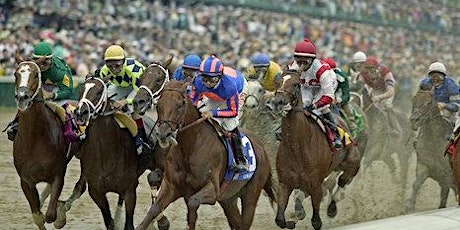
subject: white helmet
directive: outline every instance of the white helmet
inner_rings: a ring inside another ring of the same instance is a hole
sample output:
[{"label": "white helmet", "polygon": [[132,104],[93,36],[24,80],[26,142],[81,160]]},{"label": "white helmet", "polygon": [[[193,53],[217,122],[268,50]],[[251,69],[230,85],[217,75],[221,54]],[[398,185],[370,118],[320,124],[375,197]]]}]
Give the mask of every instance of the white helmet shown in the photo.
[{"label": "white helmet", "polygon": [[447,71],[446,72],[446,68],[444,64],[440,62],[435,62],[431,64],[430,65],[428,70],[428,74],[434,71],[437,72],[439,72],[445,75],[446,75]]},{"label": "white helmet", "polygon": [[355,63],[365,62],[367,58],[366,54],[364,52],[360,51],[357,52],[353,55],[352,62]]}]

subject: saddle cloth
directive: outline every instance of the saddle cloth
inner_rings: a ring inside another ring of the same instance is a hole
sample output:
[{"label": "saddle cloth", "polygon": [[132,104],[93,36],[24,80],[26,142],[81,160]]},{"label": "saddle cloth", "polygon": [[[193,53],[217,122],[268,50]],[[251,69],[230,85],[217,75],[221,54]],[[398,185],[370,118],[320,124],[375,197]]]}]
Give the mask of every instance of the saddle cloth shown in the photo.
[{"label": "saddle cloth", "polygon": [[354,143],[351,138],[351,137],[344,129],[337,125],[336,126],[335,130],[330,127],[329,125],[324,123],[316,114],[312,113],[305,113],[305,116],[312,118],[325,134],[325,136],[327,139],[329,144],[332,146],[332,142],[333,142],[335,138],[334,135],[338,135],[343,145],[343,146],[347,146]]},{"label": "saddle cloth", "polygon": [[256,160],[255,153],[253,149],[252,145],[249,139],[240,131],[240,135],[242,146],[244,156],[249,165],[248,171],[240,172],[236,172],[230,168],[234,163],[234,155],[232,145],[228,138],[223,138],[225,146],[227,150],[227,168],[225,172],[224,180],[229,181],[240,181],[247,180],[251,179],[256,169]]}]

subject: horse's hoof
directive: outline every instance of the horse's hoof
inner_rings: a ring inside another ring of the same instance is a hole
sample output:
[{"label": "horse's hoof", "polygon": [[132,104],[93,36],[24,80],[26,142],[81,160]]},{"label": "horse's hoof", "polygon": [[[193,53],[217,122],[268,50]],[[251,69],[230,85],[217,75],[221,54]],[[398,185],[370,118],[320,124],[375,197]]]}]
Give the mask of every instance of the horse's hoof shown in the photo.
[{"label": "horse's hoof", "polygon": [[42,213],[40,212],[38,213],[33,213],[32,215],[34,222],[38,227],[41,230],[46,230],[44,217]]},{"label": "horse's hoof", "polygon": [[57,217],[55,221],[54,220],[53,225],[56,229],[60,229],[63,228],[66,224],[66,210],[64,202],[60,201],[59,200],[57,207]]},{"label": "horse's hoof", "polygon": [[166,216],[163,216],[158,222],[158,229],[161,230],[169,230],[170,226],[170,223]]},{"label": "horse's hoof", "polygon": [[301,201],[296,199],[295,202],[295,213],[296,217],[298,220],[302,220],[306,217],[306,213],[304,209]]},{"label": "horse's hoof", "polygon": [[328,207],[327,211],[327,215],[332,218],[334,218],[337,214],[337,208],[336,203],[335,201],[331,201],[331,202]]},{"label": "horse's hoof", "polygon": [[321,220],[317,221],[312,220],[312,225],[315,230],[320,230],[322,226],[322,222]]},{"label": "horse's hoof", "polygon": [[296,222],[292,221],[286,221],[286,228],[289,229],[294,229],[296,225]]}]

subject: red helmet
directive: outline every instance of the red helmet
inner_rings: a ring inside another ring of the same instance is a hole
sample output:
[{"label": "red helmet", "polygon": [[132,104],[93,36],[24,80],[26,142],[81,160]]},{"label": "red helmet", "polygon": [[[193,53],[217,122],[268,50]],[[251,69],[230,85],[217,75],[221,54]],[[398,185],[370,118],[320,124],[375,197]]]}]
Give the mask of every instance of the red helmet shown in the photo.
[{"label": "red helmet", "polygon": [[336,64],[335,60],[331,58],[326,58],[322,60],[327,63],[332,69],[335,69],[337,67]]},{"label": "red helmet", "polygon": [[294,55],[296,56],[313,57],[315,58],[316,56],[316,47],[314,43],[309,40],[310,39],[305,38],[304,41],[297,43],[295,47]]},{"label": "red helmet", "polygon": [[379,64],[378,60],[377,59],[377,58],[370,56],[372,57],[368,57],[365,62],[366,65],[373,66],[378,66]]}]

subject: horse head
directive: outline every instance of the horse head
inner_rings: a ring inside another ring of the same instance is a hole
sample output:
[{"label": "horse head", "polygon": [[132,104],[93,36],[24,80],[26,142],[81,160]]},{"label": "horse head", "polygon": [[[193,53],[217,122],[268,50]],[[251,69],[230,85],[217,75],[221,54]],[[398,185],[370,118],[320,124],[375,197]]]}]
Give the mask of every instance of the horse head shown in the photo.
[{"label": "horse head", "polygon": [[163,89],[165,84],[170,80],[169,72],[168,68],[172,62],[173,55],[170,54],[164,64],[160,63],[153,63],[148,66],[142,75],[139,90],[136,95],[133,101],[134,110],[138,112],[143,115],[147,109],[151,108],[158,100],[160,93]]},{"label": "horse head", "polygon": [[[190,83],[186,83],[177,81],[171,81],[166,84],[158,100],[157,107],[158,119],[155,127],[155,131],[160,147],[166,148],[172,145],[177,145],[177,136],[182,127],[191,122],[189,117],[191,109],[196,110],[194,106],[189,99],[187,93],[187,87]],[[192,119],[196,121],[196,118]]]},{"label": "horse head", "polygon": [[45,60],[45,57],[41,58],[34,61],[30,60],[25,60],[16,53],[16,61],[18,65],[16,69],[14,74],[15,78],[15,96],[17,103],[17,107],[20,111],[24,111],[31,107],[35,99],[43,99],[41,90],[42,86],[41,73],[39,65]]},{"label": "horse head", "polygon": [[279,91],[275,93],[275,94],[266,104],[272,112],[279,115],[286,116],[291,109],[303,106],[302,105],[301,95],[300,88],[300,72],[289,70],[283,72],[281,76],[283,80],[283,82]]},{"label": "horse head", "polygon": [[80,88],[78,105],[75,111],[76,118],[78,124],[83,125],[87,125],[91,119],[94,119],[99,113],[104,111],[107,105],[108,98],[107,97],[107,87],[104,80],[92,75],[87,75],[83,87]]},{"label": "horse head", "polygon": [[248,92],[244,103],[244,108],[250,110],[256,109],[260,106],[264,99],[265,90],[262,86],[260,82],[257,80],[249,79],[247,88]]},{"label": "horse head", "polygon": [[440,112],[434,99],[432,90],[427,90],[419,89],[415,95],[412,100],[413,103],[411,117],[410,115],[411,128],[416,131],[423,123],[436,116],[440,115]]}]

